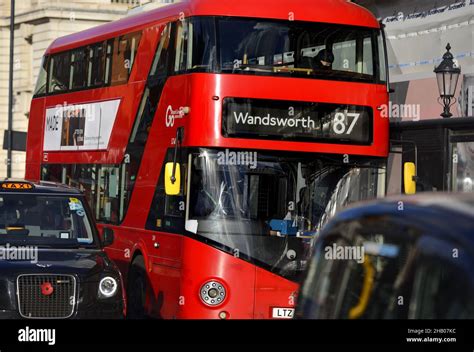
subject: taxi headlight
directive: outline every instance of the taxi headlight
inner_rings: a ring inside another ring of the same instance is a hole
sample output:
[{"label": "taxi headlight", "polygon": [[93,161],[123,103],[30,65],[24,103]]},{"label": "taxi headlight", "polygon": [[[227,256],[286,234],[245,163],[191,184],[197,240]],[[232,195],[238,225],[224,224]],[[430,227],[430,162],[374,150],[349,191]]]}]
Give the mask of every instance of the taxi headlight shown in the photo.
[{"label": "taxi headlight", "polygon": [[103,278],[102,278],[99,284],[99,296],[103,298],[108,298],[113,297],[116,293],[118,289],[118,283],[116,279],[112,277],[108,276]]}]

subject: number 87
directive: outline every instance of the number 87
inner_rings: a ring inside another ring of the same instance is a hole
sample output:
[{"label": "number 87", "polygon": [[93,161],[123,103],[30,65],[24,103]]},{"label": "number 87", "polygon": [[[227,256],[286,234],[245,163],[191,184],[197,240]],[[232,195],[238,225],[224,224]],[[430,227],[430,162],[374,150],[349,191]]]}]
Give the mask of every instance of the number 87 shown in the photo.
[{"label": "number 87", "polygon": [[[345,133],[345,134],[350,135],[352,132],[357,122],[360,117],[360,113],[348,113],[346,118],[346,114],[339,112],[337,113],[336,113],[334,118],[333,129],[336,134],[341,135]],[[348,116],[349,117],[353,117],[353,118],[352,122],[346,132],[346,127],[347,127],[345,122]]]}]

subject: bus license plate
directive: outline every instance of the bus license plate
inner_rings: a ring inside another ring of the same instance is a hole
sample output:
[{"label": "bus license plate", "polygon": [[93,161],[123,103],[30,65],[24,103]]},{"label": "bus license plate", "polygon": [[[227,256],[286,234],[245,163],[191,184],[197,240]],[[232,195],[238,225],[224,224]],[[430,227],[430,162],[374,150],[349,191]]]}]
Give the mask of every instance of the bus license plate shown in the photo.
[{"label": "bus license plate", "polygon": [[293,308],[273,308],[272,311],[272,318],[283,319],[293,319],[295,309]]}]

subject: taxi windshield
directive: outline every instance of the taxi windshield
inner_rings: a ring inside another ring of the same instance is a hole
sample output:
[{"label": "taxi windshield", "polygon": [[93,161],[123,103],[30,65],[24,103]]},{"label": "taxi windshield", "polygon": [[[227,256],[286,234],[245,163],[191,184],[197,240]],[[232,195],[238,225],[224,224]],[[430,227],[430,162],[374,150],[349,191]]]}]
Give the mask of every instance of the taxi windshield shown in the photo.
[{"label": "taxi windshield", "polygon": [[94,230],[87,211],[79,198],[67,196],[58,196],[11,193],[9,194],[0,194],[0,243],[9,243],[35,245],[49,247],[64,248],[80,246],[95,247],[97,243]]}]

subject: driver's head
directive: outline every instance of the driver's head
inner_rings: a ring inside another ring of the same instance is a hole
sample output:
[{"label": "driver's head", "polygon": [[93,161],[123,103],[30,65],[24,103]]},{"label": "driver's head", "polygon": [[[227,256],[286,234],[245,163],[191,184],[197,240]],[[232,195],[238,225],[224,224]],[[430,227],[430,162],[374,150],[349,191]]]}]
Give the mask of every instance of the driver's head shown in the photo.
[{"label": "driver's head", "polygon": [[41,213],[41,227],[45,229],[52,229],[56,227],[56,217],[59,213],[57,209],[52,205],[44,205],[42,210]]},{"label": "driver's head", "polygon": [[20,212],[17,210],[21,209],[17,201],[12,199],[6,199],[3,201],[3,205],[0,209],[0,211],[2,215],[2,219],[5,223],[5,225],[13,225],[18,223]]},{"label": "driver's head", "polygon": [[324,49],[319,52],[315,58],[316,64],[318,68],[325,69],[331,69],[334,62],[334,54],[330,51],[326,49]]}]

